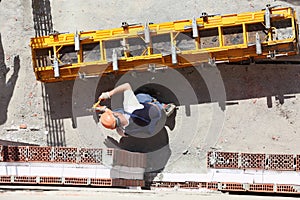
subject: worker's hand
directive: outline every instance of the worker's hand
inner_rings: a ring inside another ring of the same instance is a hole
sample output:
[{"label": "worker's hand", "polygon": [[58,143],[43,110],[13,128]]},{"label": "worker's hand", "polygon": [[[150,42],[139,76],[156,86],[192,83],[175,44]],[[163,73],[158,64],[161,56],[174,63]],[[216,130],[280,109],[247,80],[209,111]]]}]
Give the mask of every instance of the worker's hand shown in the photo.
[{"label": "worker's hand", "polygon": [[105,112],[107,108],[106,106],[98,106],[94,108],[96,109],[95,110],[102,112]]},{"label": "worker's hand", "polygon": [[105,100],[110,98],[109,92],[104,92],[99,96],[98,100],[99,98],[100,101]]},{"label": "worker's hand", "polygon": [[116,130],[118,134],[122,137],[128,137],[128,135],[126,135],[123,129],[119,127],[117,127]]}]

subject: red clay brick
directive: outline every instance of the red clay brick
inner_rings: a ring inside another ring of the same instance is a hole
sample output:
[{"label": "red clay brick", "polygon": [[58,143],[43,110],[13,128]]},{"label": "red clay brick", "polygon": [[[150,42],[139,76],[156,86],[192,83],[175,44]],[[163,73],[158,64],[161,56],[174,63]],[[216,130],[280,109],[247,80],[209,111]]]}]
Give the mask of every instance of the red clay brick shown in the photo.
[{"label": "red clay brick", "polygon": [[7,151],[7,156],[6,161],[9,162],[26,162],[28,158],[28,147],[26,146],[8,146]]},{"label": "red clay brick", "polygon": [[283,154],[269,154],[268,157],[268,169],[273,170],[278,170],[293,171],[294,169],[294,160],[293,155]]},{"label": "red clay brick", "polygon": [[64,183],[64,184],[69,185],[87,185],[87,180],[89,179],[85,178],[76,178],[66,177]]},{"label": "red clay brick", "polygon": [[34,184],[38,183],[36,181],[36,176],[15,176],[14,179],[14,183],[18,183],[29,184]]},{"label": "red clay brick", "polygon": [[280,193],[300,193],[300,192],[297,191],[293,185],[288,185],[280,184],[278,185],[277,186],[277,192]]},{"label": "red clay brick", "polygon": [[238,159],[239,155],[238,153],[226,152],[208,152],[207,157],[207,166],[210,168],[238,168]]},{"label": "red clay brick", "polygon": [[91,185],[94,186],[105,186],[103,187],[109,186],[113,186],[112,183],[112,179],[108,178],[91,178]]},{"label": "red clay brick", "polygon": [[41,177],[40,178],[40,184],[48,184],[52,185],[50,184],[56,184],[54,185],[58,184],[62,184],[62,179],[63,178],[59,177],[43,176]]},{"label": "red clay brick", "polygon": [[0,176],[0,183],[11,183],[11,176]]},{"label": "red clay brick", "polygon": [[246,169],[265,169],[266,163],[266,155],[264,154],[258,154],[242,153],[241,156],[241,168]]},{"label": "red clay brick", "polygon": [[222,189],[220,190],[227,191],[245,191],[244,187],[243,189],[243,184],[241,183],[222,183]]},{"label": "red clay brick", "polygon": [[54,149],[53,162],[61,162],[72,163],[76,163],[77,152],[77,148],[60,147],[55,147]]},{"label": "red clay brick", "polygon": [[50,162],[51,160],[51,147],[43,147],[29,146],[28,153],[28,161],[33,162]]},{"label": "red clay brick", "polygon": [[102,164],[103,149],[91,149],[83,148],[79,150],[80,158],[79,163],[87,163],[98,164]]},{"label": "red clay brick", "polygon": [[274,192],[274,184],[250,184],[250,186],[249,191],[256,192]]}]

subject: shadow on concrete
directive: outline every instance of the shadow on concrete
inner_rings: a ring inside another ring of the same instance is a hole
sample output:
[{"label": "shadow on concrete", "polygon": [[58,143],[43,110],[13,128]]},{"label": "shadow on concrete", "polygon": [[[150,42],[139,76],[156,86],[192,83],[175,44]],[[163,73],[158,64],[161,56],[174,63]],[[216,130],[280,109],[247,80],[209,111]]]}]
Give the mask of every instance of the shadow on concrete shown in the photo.
[{"label": "shadow on concrete", "polygon": [[224,83],[226,90],[227,100],[241,100],[255,98],[266,98],[266,99],[274,97],[273,101],[279,98],[279,102],[283,105],[285,99],[296,97],[290,94],[296,94],[300,93],[300,65],[298,64],[285,65],[281,64],[256,64],[258,65],[240,66],[220,66],[219,69],[223,77]]},{"label": "shadow on concrete", "polygon": [[105,141],[105,145],[109,148],[118,148],[126,150],[133,152],[137,152],[144,153],[147,155],[147,167],[146,171],[154,171],[152,170],[158,171],[162,170],[166,164],[171,154],[171,151],[169,147],[169,139],[168,134],[166,128],[163,128],[163,129],[153,136],[152,137],[144,138],[140,138],[128,135],[130,136],[126,137],[122,137],[119,142],[115,140],[115,139],[111,137],[107,137]]},{"label": "shadow on concrete", "polygon": [[145,180],[150,183],[156,175],[162,171],[165,167],[172,153],[169,144],[169,136],[166,127],[168,127],[172,130],[174,129],[175,125],[176,110],[168,117],[163,114],[162,120],[158,126],[160,130],[154,135],[150,137],[147,135],[129,135],[126,137],[120,137],[122,138],[118,141],[111,137],[109,135],[104,142],[105,146],[109,148],[118,148],[133,152],[145,153],[147,159],[145,173]]},{"label": "shadow on concrete", "polygon": [[[272,107],[273,102],[277,100],[282,103],[289,98],[293,98],[293,94],[300,93],[300,64],[289,65],[279,64],[267,64],[246,65],[218,65],[217,67],[220,73],[225,89],[227,101],[235,101],[256,98],[266,98],[266,107]],[[121,76],[102,76],[100,80],[91,78],[84,80],[78,80],[83,82],[83,88],[79,94],[73,93],[74,81],[68,81],[45,84],[46,93],[48,98],[48,109],[51,109],[48,112],[52,120],[58,120],[55,124],[61,124],[59,120],[67,118],[73,119],[73,127],[76,128],[76,118],[82,116],[87,116],[92,114],[85,110],[91,106],[102,92],[112,89],[118,82]],[[189,83],[197,97],[195,104],[200,104],[214,102],[211,98],[209,90],[206,83],[201,75],[201,70],[209,71],[210,67],[192,67],[190,68],[182,68],[177,70]],[[145,90],[162,102],[173,102],[177,105],[179,105],[178,97],[169,89],[159,85],[146,83],[139,91],[145,92]],[[72,98],[77,95],[76,105],[76,109],[73,108],[74,104]],[[233,103],[227,102],[223,107],[229,106]],[[96,83],[98,87],[95,91],[92,89]],[[180,84],[177,87],[178,89],[185,90]],[[191,104],[187,103],[182,106],[190,107]],[[111,107],[108,101],[103,104]],[[96,122],[99,119],[95,117]]]},{"label": "shadow on concrete", "polygon": [[60,102],[55,100],[57,99],[62,100],[61,96],[59,92],[55,91],[56,89],[53,90],[53,87],[58,89],[60,91],[59,85],[51,84],[53,85],[49,84],[45,83],[46,84],[42,84],[43,108],[44,107],[45,126],[48,132],[47,137],[47,145],[50,146],[66,146],[65,132],[64,127],[63,116],[65,115],[61,115],[62,118],[57,119],[52,117],[57,115],[56,111],[59,110],[69,110],[67,109],[59,109],[58,105],[59,106],[64,106],[64,104],[60,104]]},{"label": "shadow on concrete", "polygon": [[169,144],[169,139],[167,130],[164,126],[158,133],[151,137],[145,138],[140,138],[132,136],[122,137],[119,142],[113,138],[108,136],[104,143],[109,148],[118,148],[133,152],[138,152],[146,154],[147,162],[146,160],[145,179],[150,182],[151,182],[154,177],[163,170],[167,163],[171,155],[171,150]]},{"label": "shadow on concrete", "polygon": [[[275,63],[271,64],[263,63],[265,64],[245,65],[218,65],[217,67],[220,72],[225,89],[226,95],[226,101],[233,101],[250,99],[255,98],[267,98],[267,106],[271,108],[272,102],[272,97],[276,97],[273,100],[281,98],[280,103],[284,103],[284,99],[289,99],[292,94],[300,93],[300,64],[277,64]],[[208,68],[203,69],[201,68],[183,68],[178,70],[189,81],[195,92],[199,104],[212,102],[208,88],[203,78],[198,71],[205,70],[211,70]]]},{"label": "shadow on concrete", "polygon": [[[272,107],[272,103],[275,99],[282,103],[289,98],[296,97],[292,94],[300,93],[300,65],[296,64],[292,65],[274,64],[258,64],[254,65],[217,65],[218,69],[221,75],[226,92],[226,100],[231,101],[224,106],[237,105],[235,101],[256,98],[266,98],[266,107]],[[47,116],[46,125],[49,129],[48,144],[54,146],[66,146],[64,125],[62,120],[68,118],[73,120],[73,127],[76,128],[76,117],[92,115],[85,110],[94,103],[102,92],[110,90],[117,84],[121,76],[107,76],[100,79],[91,79],[72,81],[68,81],[44,84],[45,114]],[[105,141],[105,146],[112,148],[119,148],[131,151],[145,153],[147,154],[147,172],[145,175],[147,180],[151,181],[153,177],[163,169],[170,158],[171,152],[169,145],[168,129],[164,128],[156,135],[149,138],[136,138],[132,136],[121,138],[119,142],[109,136]],[[213,102],[210,96],[208,88],[201,74],[201,70],[209,71],[211,68],[183,68],[177,70],[189,83],[197,96],[197,100],[196,104],[201,104]],[[138,88],[135,92],[146,92],[152,95],[159,100],[165,102],[173,102],[177,105],[179,105],[178,97],[169,89],[161,85],[147,83],[142,88]],[[175,126],[175,120],[176,112],[166,121],[166,125],[172,130]],[[111,101],[105,101],[104,104],[111,108]],[[81,81],[80,87],[77,91],[76,86],[77,81]],[[189,107],[193,104],[181,104],[181,106]],[[95,122],[98,122],[98,117],[95,117]],[[95,83],[98,88],[94,91]]]},{"label": "shadow on concrete", "polygon": [[[45,83],[44,85],[42,82],[42,88],[43,102],[45,122],[45,126],[48,132],[47,137],[47,144],[50,146],[66,146],[65,132],[63,119],[67,117],[63,112],[57,113],[60,109],[58,104],[62,98],[61,99],[60,92],[66,86],[59,84],[52,84],[52,85]],[[36,37],[48,35],[53,33],[53,25],[51,11],[50,0],[32,0],[32,8],[34,28]],[[54,116],[60,115],[61,116],[58,118]],[[68,110],[67,108],[62,110]],[[67,114],[69,116],[71,114]]]},{"label": "shadow on concrete", "polygon": [[13,73],[8,79],[7,75],[10,69],[6,67],[5,60],[5,56],[3,47],[2,42],[1,33],[0,35],[0,125],[4,124],[7,120],[7,112],[8,106],[12,97],[13,93],[18,77],[18,75],[20,67],[20,61],[19,56],[16,56],[12,59],[14,59]]},{"label": "shadow on concrete", "polygon": [[48,35],[53,32],[53,27],[50,2],[49,0],[32,0],[32,6],[33,18],[35,34],[36,37],[41,36]]},{"label": "shadow on concrete", "polygon": [[296,0],[279,0],[285,2],[286,2],[295,6],[299,6],[300,5],[300,1]]},{"label": "shadow on concrete", "polygon": [[27,143],[20,142],[16,142],[5,140],[1,140],[0,138],[0,145],[5,146],[39,146],[39,145]]}]

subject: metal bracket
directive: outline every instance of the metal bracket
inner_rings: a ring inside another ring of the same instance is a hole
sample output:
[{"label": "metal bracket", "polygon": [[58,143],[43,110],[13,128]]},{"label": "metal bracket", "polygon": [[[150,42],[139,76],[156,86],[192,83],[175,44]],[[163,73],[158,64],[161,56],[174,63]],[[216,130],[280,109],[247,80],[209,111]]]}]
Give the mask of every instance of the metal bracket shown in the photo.
[{"label": "metal bracket", "polygon": [[229,63],[229,60],[220,61],[216,61],[215,58],[210,58],[209,57],[208,62],[210,65],[214,65],[222,63]]},{"label": "metal bracket", "polygon": [[155,73],[159,70],[164,70],[168,69],[168,66],[157,67],[155,66],[157,65],[152,63],[148,65],[148,71],[154,73]]},{"label": "metal bracket", "polygon": [[125,29],[129,27],[129,24],[126,22],[122,22],[121,25],[121,27]]},{"label": "metal bracket", "polygon": [[221,14],[215,14],[209,15],[205,12],[202,12],[200,18],[203,18],[203,21],[206,22],[208,21],[208,17],[220,16],[219,15]]},{"label": "metal bracket", "polygon": [[262,53],[262,47],[259,34],[257,31],[256,36],[256,54],[261,55]]},{"label": "metal bracket", "polygon": [[197,17],[193,16],[192,21],[192,26],[193,38],[197,38],[199,36],[198,32],[198,28],[196,18]]},{"label": "metal bracket", "polygon": [[283,54],[277,54],[275,50],[272,52],[273,51],[269,51],[269,55],[268,53],[267,58],[269,58],[273,60],[277,58],[277,57],[284,56],[288,56],[288,54],[287,53]]},{"label": "metal bracket", "polygon": [[[121,26],[123,29],[127,29],[128,27],[133,26],[141,25],[141,23],[128,24],[127,22],[123,22],[122,21]],[[148,24],[152,24],[154,23],[150,23]]]},{"label": "metal bracket", "polygon": [[75,50],[75,51],[79,51],[80,49],[80,35],[77,30],[76,30],[74,38]]},{"label": "metal bracket", "polygon": [[267,4],[264,10],[265,10],[265,17],[264,15],[265,21],[265,25],[266,29],[270,29],[271,27],[271,9],[277,7],[281,6],[280,5],[276,5],[272,6],[269,4]]},{"label": "metal bracket", "polygon": [[210,58],[209,57],[208,62],[210,65],[215,65],[216,63],[216,62],[215,58]]},{"label": "metal bracket", "polygon": [[84,72],[78,72],[78,78],[82,80],[86,80],[88,78],[95,78],[100,76],[97,75],[86,75],[86,73]]},{"label": "metal bracket", "polygon": [[118,56],[116,50],[117,49],[113,49],[112,59],[113,61],[112,62],[113,70],[116,71],[119,69],[118,66]]},{"label": "metal bracket", "polygon": [[203,24],[197,24],[197,21],[195,16],[193,16],[192,21],[192,25],[190,26],[185,26],[184,28],[185,30],[190,29],[192,29],[192,36],[193,38],[197,38],[199,35],[198,29],[199,27],[203,27]]},{"label": "metal bracket", "polygon": [[148,22],[146,24],[145,22],[144,35],[144,39],[146,44],[149,44],[151,40],[150,35],[150,30]]},{"label": "metal bracket", "polygon": [[61,32],[54,30],[48,34],[50,35],[48,36],[56,36],[60,34],[66,34],[70,32]]},{"label": "metal bracket", "polygon": [[123,40],[120,41],[120,43],[123,48],[124,54],[127,53],[129,53],[129,45],[124,37]]},{"label": "metal bracket", "polygon": [[80,80],[81,78],[83,81],[86,77],[86,76],[85,72],[80,73],[82,72],[78,72],[78,76]]},{"label": "metal bracket", "polygon": [[265,16],[264,14],[265,21],[265,25],[266,29],[270,29],[271,27],[271,15],[270,6],[271,5],[267,4],[265,10]]},{"label": "metal bracket", "polygon": [[56,78],[60,77],[59,68],[58,59],[56,58],[54,58],[53,62],[54,76]]},{"label": "metal bracket", "polygon": [[172,63],[173,65],[177,64],[177,56],[175,44],[174,46],[172,43],[171,50]]},{"label": "metal bracket", "polygon": [[147,45],[148,44],[151,42],[151,38],[150,35],[151,37],[151,32],[155,32],[155,30],[150,30],[150,29],[149,25],[153,24],[152,22],[148,23],[147,21],[144,26],[144,30],[143,31],[139,31],[138,30],[137,35],[141,36],[139,35],[144,35],[144,37],[141,37]]}]

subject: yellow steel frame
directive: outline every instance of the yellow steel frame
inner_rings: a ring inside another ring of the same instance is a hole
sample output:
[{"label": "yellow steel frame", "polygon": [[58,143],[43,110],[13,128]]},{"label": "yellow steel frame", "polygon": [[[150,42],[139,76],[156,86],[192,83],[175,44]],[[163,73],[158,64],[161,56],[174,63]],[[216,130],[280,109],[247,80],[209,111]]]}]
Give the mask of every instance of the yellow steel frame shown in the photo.
[{"label": "yellow steel frame", "polygon": [[[118,70],[113,70],[111,59],[106,57],[107,51],[104,44],[108,41],[117,40],[123,40],[126,47],[128,39],[135,38],[141,38],[145,41],[144,34],[145,26],[141,25],[135,25],[107,30],[88,31],[80,32],[80,48],[77,52],[77,62],[71,63],[64,63],[60,60],[61,56],[61,48],[65,46],[75,46],[74,40],[75,34],[55,34],[47,36],[32,38],[30,44],[32,51],[32,59],[33,67],[37,80],[44,82],[51,82],[75,79],[79,73],[83,73],[87,75],[97,76],[101,74],[114,73],[124,73],[130,70],[148,70],[148,64],[152,64],[161,65],[174,68],[186,67],[213,60],[217,62],[234,62],[250,59],[255,59],[268,58],[272,52],[284,55],[293,55],[298,53],[297,43],[298,41],[298,30],[295,11],[289,7],[283,8],[271,8],[271,22],[276,21],[290,19],[292,34],[289,38],[281,39],[273,38],[274,26],[266,32],[266,38],[261,42],[262,52],[259,56],[256,52],[256,44],[250,46],[247,25],[256,24],[264,24],[265,11],[249,12],[238,14],[234,14],[219,16],[210,16],[197,18],[198,31],[214,29],[218,30],[218,38],[219,44],[215,47],[201,48],[200,44],[201,40],[201,36],[194,38],[195,48],[188,50],[180,50],[177,46],[176,39],[180,33],[186,33],[191,32],[192,20],[183,20],[154,24],[149,24],[150,37],[169,33],[171,45],[174,45],[177,50],[177,64],[172,63],[172,54],[164,55],[160,53],[154,54],[151,40],[141,55],[130,56],[127,50],[122,57],[118,57]],[[233,28],[238,26],[242,27],[242,43],[229,45],[225,44],[224,28]],[[85,62],[83,58],[83,50],[81,46],[93,43],[99,43],[99,60],[89,62]],[[59,77],[54,77],[54,70],[52,65],[42,64],[37,55],[44,50],[49,50],[49,59],[57,58],[59,65]]]}]

